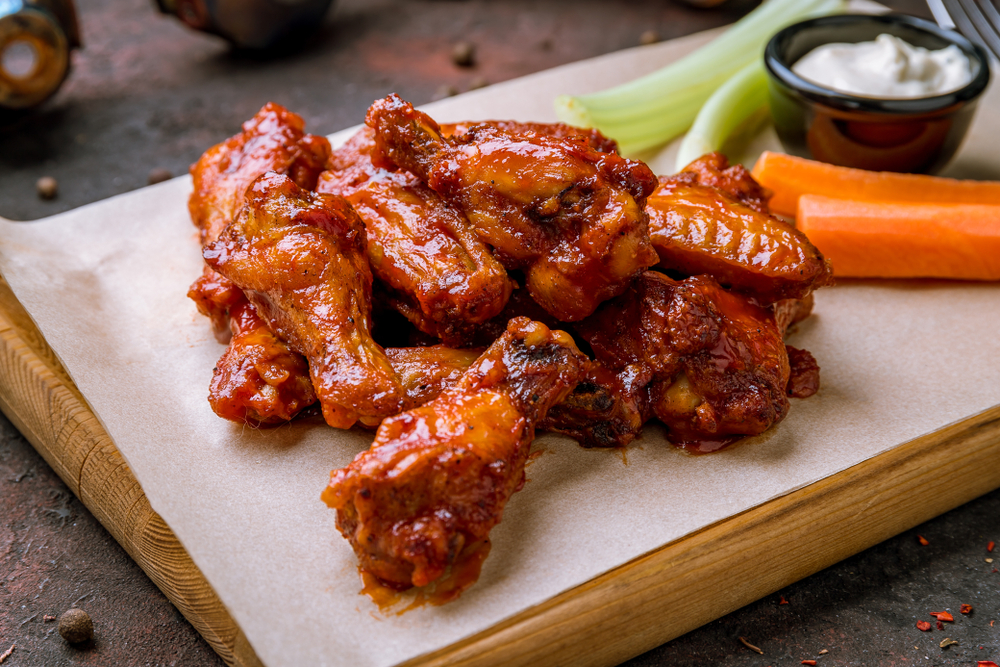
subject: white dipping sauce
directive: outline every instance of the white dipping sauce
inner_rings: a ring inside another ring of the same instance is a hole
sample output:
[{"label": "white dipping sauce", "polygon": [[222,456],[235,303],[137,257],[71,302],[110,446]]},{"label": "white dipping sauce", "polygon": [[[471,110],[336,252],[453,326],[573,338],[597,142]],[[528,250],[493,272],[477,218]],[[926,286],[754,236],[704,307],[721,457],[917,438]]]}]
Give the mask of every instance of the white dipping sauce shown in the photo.
[{"label": "white dipping sauce", "polygon": [[792,68],[793,72],[807,80],[837,91],[875,98],[917,98],[933,96],[959,89],[970,82],[973,76],[971,62],[955,44],[936,51],[914,46],[894,36],[881,33],[875,41],[852,44],[846,43],[833,43],[818,47],[796,62]]}]

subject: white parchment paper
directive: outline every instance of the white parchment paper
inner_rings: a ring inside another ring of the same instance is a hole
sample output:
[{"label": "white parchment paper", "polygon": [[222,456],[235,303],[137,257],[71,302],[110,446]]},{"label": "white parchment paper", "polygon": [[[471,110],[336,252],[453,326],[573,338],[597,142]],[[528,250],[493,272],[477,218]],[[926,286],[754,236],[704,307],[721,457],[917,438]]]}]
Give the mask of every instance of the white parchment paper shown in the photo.
[{"label": "white parchment paper", "polygon": [[[269,430],[244,429],[215,417],[205,400],[213,365],[223,350],[184,293],[202,268],[198,242],[185,207],[191,180],[181,178],[34,223],[0,222],[0,269],[122,452],[155,509],[166,520],[233,615],[261,659],[271,667],[313,665],[389,666],[449,645],[690,532],[831,475],[907,441],[1000,403],[1000,285],[942,282],[848,283],[818,292],[815,313],[789,341],[812,351],[822,366],[822,389],[810,400],[794,401],[790,416],[773,431],[711,456],[690,457],[672,449],[654,425],[629,449],[627,466],[617,452],[583,450],[570,440],[546,434],[535,445],[544,452],[529,468],[529,484],[510,501],[478,584],[449,606],[417,608],[400,616],[382,616],[360,590],[354,554],[334,528],[335,515],[318,500],[331,469],[345,465],[371,441],[366,432],[341,432],[316,423],[296,423]],[[553,95],[597,90],[657,68],[707,40],[704,34],[568,66],[431,105],[428,110],[441,121],[492,118],[551,121]],[[995,86],[984,101],[967,146],[950,173],[1000,179],[1000,97]],[[655,170],[671,171],[673,147],[650,159]],[[750,155],[777,144],[768,132],[751,149]]]}]

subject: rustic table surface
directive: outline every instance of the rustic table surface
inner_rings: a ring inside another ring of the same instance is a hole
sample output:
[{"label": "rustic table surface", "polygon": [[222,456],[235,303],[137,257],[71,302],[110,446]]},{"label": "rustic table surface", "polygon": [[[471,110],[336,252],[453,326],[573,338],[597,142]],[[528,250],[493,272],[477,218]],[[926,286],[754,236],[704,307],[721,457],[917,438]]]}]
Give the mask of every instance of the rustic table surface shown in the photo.
[{"label": "rustic table surface", "polygon": [[[30,115],[0,116],[0,216],[17,220],[36,219],[144,186],[158,171],[179,175],[209,146],[230,135],[265,102],[272,99],[303,115],[311,132],[329,133],[360,122],[371,101],[393,91],[416,103],[636,45],[646,32],[667,39],[731,22],[757,4],[751,0],[733,0],[716,9],[700,10],[667,0],[566,0],[489,2],[485,0],[340,0],[317,36],[295,52],[271,59],[234,51],[219,39],[188,31],[174,19],[158,14],[148,0],[77,0],[85,47],[74,54],[72,74],[56,97]],[[630,661],[629,667],[728,665],[796,665],[809,658],[826,665],[976,665],[977,660],[1000,660],[1000,572],[988,560],[987,543],[1000,540],[1000,490],[985,496]],[[0,663],[14,667],[42,665],[222,665],[217,656],[80,503],[11,424],[0,415]],[[62,641],[51,618],[76,605],[88,611],[95,622],[95,640],[80,649]],[[474,66],[462,68],[452,62],[452,49],[461,41],[475,45]],[[922,633],[915,622],[947,608],[956,620]],[[930,17],[922,0],[884,0],[896,10]],[[44,175],[58,180],[58,197],[40,200],[34,183]],[[764,652],[760,655],[740,642],[741,636]],[[969,616],[958,613],[962,603],[974,607]],[[959,644],[940,648],[947,637]]]}]

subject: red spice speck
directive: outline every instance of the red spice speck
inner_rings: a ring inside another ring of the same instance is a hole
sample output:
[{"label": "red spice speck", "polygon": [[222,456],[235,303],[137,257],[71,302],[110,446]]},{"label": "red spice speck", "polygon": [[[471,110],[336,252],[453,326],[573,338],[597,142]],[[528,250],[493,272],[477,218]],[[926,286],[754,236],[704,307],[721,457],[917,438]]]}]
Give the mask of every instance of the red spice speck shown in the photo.
[{"label": "red spice speck", "polygon": [[940,612],[931,612],[928,614],[938,619],[938,621],[942,621],[953,622],[954,619],[951,613],[946,611]]},{"label": "red spice speck", "polygon": [[972,611],[972,606],[968,604],[961,604],[960,607],[960,613],[967,615],[971,613]]},{"label": "red spice speck", "polygon": [[931,630],[931,625],[928,621],[916,621],[916,627],[923,632],[927,632]]},{"label": "red spice speck", "polygon": [[988,552],[992,552],[994,550],[995,546],[995,542],[991,541],[987,544],[987,550]]},{"label": "red spice speck", "polygon": [[813,666],[817,665],[817,660],[808,659],[801,662],[802,665],[809,665]]},{"label": "red spice speck", "polygon": [[929,541],[927,539],[920,535],[917,536],[919,542],[922,546],[926,546],[929,545]]},{"label": "red spice speck", "polygon": [[944,625],[943,624],[941,621],[937,621],[936,624],[936,626],[938,630],[942,630],[944,629]]},{"label": "red spice speck", "polygon": [[780,596],[779,605],[786,605],[790,603],[787,600],[784,596]]},{"label": "red spice speck", "polygon": [[1000,667],[995,662],[991,661],[978,661],[977,663],[977,667]]}]

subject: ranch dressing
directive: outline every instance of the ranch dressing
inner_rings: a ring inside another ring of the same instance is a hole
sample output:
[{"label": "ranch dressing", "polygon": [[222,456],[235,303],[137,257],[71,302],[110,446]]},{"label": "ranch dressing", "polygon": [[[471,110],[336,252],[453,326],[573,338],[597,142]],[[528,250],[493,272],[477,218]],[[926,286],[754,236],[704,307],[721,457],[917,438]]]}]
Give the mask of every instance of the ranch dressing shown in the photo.
[{"label": "ranch dressing", "polygon": [[887,34],[880,34],[875,41],[852,44],[846,43],[833,43],[818,47],[796,62],[792,68],[793,72],[807,80],[837,91],[875,98],[917,98],[938,95],[958,89],[969,83],[973,78],[971,62],[955,44],[936,51],[913,46],[901,39]]}]

